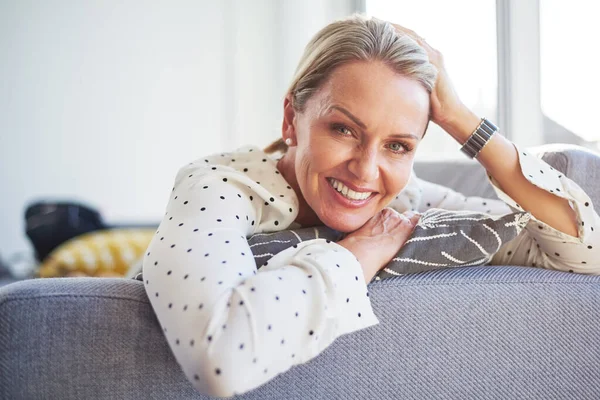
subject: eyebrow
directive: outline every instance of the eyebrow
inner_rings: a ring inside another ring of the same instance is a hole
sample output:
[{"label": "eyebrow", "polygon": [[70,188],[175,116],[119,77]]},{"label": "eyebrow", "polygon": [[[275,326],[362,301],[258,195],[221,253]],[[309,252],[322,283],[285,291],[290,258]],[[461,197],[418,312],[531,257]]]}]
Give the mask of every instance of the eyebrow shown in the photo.
[{"label": "eyebrow", "polygon": [[[368,129],[367,128],[366,125],[355,116],[343,107],[337,105],[333,105],[328,109],[332,110],[334,109],[339,111],[343,113],[344,114],[355,123],[364,130]],[[396,134],[390,135],[391,137],[404,138],[412,138],[416,140],[420,139],[415,135],[402,133],[404,134]]]}]

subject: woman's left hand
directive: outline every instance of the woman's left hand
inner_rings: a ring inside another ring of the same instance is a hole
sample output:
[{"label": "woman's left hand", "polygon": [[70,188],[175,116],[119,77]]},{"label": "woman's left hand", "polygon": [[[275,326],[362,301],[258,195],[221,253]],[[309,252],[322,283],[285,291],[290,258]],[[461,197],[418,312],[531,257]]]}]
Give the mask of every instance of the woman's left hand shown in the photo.
[{"label": "woman's left hand", "polygon": [[407,28],[392,23],[398,32],[406,34],[416,41],[418,45],[425,49],[428,55],[430,62],[438,69],[438,74],[434,89],[430,96],[431,106],[431,120],[442,128],[449,125],[459,117],[460,113],[466,108],[459,98],[449,78],[446,70],[444,64],[443,56],[440,51],[430,46],[426,41],[413,31]]}]

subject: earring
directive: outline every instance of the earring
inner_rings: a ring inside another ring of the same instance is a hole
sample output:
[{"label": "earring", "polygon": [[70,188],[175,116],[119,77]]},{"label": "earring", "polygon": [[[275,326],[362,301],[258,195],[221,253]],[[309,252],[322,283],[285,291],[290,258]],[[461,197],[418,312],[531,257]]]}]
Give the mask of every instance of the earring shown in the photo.
[{"label": "earring", "polygon": [[290,138],[286,138],[285,140],[285,144],[289,146],[291,146],[292,143],[292,139]]}]

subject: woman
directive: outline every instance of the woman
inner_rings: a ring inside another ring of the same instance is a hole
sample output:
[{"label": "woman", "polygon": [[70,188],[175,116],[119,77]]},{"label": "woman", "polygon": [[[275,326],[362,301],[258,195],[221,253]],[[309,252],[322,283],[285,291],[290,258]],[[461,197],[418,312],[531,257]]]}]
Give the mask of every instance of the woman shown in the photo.
[{"label": "woman", "polygon": [[[409,29],[355,15],[325,27],[309,42],[284,102],[282,138],[265,151],[284,150],[279,160],[252,146],[199,159],[179,170],[164,217],[143,261],[144,286],[168,342],[184,373],[199,392],[215,396],[230,396],[256,388],[294,365],[310,361],[341,335],[379,324],[368,298],[367,283],[396,254],[412,232],[421,211],[429,207],[479,210],[497,215],[523,209],[534,215],[524,232],[495,255],[492,264],[518,264],[594,274],[599,274],[600,220],[587,196],[574,182],[498,134],[493,134],[475,156],[486,169],[501,200],[467,198],[449,189],[417,179],[412,172],[414,153],[431,119],[461,144],[467,142],[482,121],[458,99],[444,68],[442,55]],[[319,239],[307,241],[276,254],[257,272],[246,238],[253,234],[324,224],[348,235],[336,243]]]}]

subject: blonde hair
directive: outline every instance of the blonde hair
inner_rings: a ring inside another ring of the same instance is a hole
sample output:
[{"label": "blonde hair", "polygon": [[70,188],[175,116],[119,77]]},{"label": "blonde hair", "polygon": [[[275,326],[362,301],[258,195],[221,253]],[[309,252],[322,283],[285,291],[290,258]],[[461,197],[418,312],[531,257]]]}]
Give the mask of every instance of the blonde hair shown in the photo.
[{"label": "blonde hair", "polygon": [[[430,63],[426,51],[407,35],[397,32],[393,25],[389,22],[358,14],[335,21],[326,26],[317,33],[306,46],[287,93],[291,94],[292,106],[296,112],[303,112],[307,102],[325,81],[336,67],[352,61],[382,61],[400,75],[417,80],[430,94],[434,87],[438,71],[434,65]],[[285,153],[288,147],[280,137],[263,150],[267,153],[280,152]]]}]

